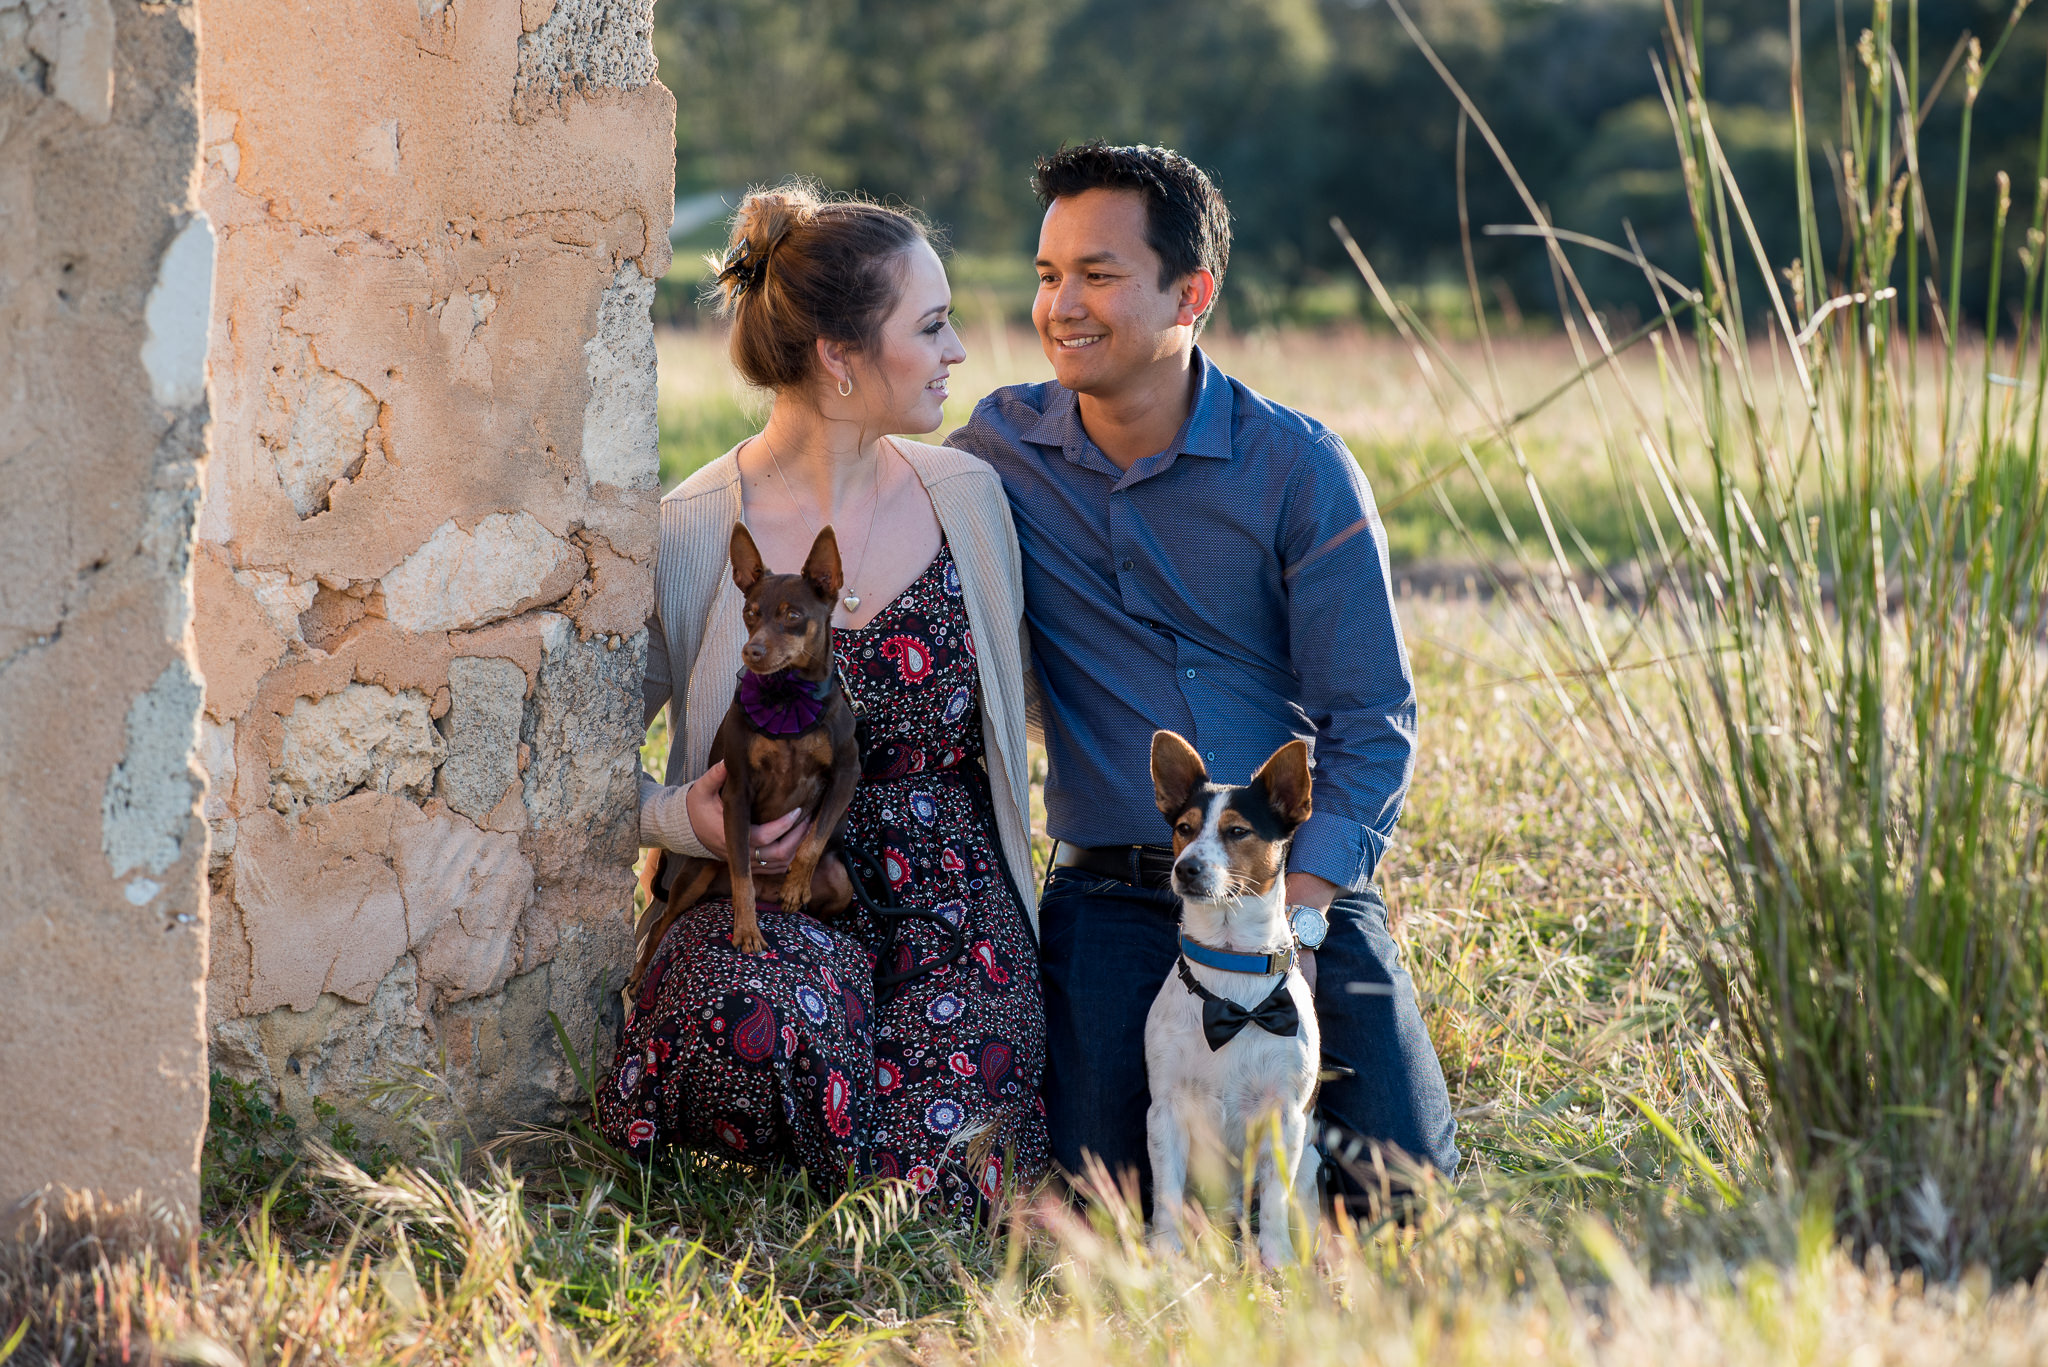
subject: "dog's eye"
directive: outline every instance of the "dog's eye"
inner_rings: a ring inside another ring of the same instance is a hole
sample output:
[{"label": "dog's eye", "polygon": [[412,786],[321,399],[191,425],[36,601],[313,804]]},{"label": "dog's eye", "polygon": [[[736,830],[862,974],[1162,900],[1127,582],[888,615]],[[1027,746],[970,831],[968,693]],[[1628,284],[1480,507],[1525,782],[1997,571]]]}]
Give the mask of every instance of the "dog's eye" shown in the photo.
[{"label": "dog's eye", "polygon": [[1189,823],[1182,821],[1174,827],[1176,835],[1186,839],[1191,839],[1196,833],[1195,828]]},{"label": "dog's eye", "polygon": [[1250,827],[1238,826],[1225,829],[1222,833],[1226,839],[1239,839],[1250,834]]}]

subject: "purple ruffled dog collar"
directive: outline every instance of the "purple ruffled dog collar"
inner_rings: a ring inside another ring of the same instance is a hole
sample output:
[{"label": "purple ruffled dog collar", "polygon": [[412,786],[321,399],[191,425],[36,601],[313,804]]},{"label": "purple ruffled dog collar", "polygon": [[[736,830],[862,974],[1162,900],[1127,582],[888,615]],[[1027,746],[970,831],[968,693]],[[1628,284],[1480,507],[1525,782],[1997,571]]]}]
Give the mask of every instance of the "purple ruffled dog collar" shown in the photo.
[{"label": "purple ruffled dog collar", "polygon": [[742,669],[739,674],[737,700],[751,725],[763,734],[780,737],[796,735],[817,724],[825,709],[833,683],[833,674],[816,681],[806,680],[792,669],[765,675]]}]

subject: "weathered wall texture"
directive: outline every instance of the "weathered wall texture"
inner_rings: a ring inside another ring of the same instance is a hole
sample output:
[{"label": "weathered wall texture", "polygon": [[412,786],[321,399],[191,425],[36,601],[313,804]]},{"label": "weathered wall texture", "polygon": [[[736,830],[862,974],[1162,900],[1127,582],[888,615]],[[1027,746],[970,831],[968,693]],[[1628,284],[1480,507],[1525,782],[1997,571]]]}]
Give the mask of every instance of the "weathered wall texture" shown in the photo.
[{"label": "weathered wall texture", "polygon": [[135,1195],[185,1217],[196,1213],[198,1152],[206,1112],[204,831],[196,750],[201,693],[190,645],[192,532],[207,419],[205,368],[213,237],[195,202],[198,161],[195,19],[191,6],[115,0],[0,0],[0,1210],[46,1183]]},{"label": "weathered wall texture", "polygon": [[404,1138],[378,1085],[438,1073],[475,1131],[554,1114],[575,1089],[547,1013],[586,1051],[627,966],[640,706],[658,486],[651,283],[669,264],[674,102],[654,78],[650,0],[202,0],[203,200],[219,237],[211,357],[214,425],[195,565],[214,914],[208,999],[214,1066],[270,1085],[302,1119],[323,1099],[373,1132]]}]

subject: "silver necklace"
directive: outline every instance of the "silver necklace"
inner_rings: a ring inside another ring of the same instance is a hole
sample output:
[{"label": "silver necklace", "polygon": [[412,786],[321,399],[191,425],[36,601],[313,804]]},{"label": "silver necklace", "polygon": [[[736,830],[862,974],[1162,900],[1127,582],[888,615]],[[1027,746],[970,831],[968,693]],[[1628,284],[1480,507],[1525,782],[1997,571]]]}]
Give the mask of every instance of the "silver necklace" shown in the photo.
[{"label": "silver necklace", "polygon": [[[764,429],[760,437],[787,496],[814,540],[821,530],[809,517],[802,504],[796,497],[794,489],[781,469],[774,448],[767,438]],[[874,488],[871,494],[868,521],[862,544],[859,565],[863,567],[877,512],[882,472],[878,461]],[[851,586],[852,575],[848,574],[840,603],[849,616],[856,614],[862,598]]]}]

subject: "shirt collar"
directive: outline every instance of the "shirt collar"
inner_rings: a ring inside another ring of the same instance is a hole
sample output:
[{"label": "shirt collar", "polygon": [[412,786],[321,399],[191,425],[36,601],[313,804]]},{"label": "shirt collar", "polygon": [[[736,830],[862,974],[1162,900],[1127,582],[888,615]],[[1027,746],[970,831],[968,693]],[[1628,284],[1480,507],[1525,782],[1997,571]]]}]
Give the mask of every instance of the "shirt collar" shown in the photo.
[{"label": "shirt collar", "polygon": [[[1233,400],[1229,381],[1198,345],[1192,357],[1197,376],[1195,399],[1172,445],[1160,454],[1141,460],[1128,474],[1140,477],[1166,467],[1176,455],[1185,454],[1225,460],[1233,458],[1232,429]],[[1070,461],[1102,466],[1106,473],[1122,476],[1087,436],[1078,412],[1078,395],[1055,382],[1045,407],[1031,424],[1019,433],[1019,439],[1036,445],[1060,447]]]},{"label": "shirt collar", "polygon": [[1232,439],[1233,398],[1229,381],[1198,346],[1193,354],[1198,376],[1196,394],[1190,413],[1176,439],[1177,453],[1229,460],[1235,455]]},{"label": "shirt collar", "polygon": [[1047,401],[1034,420],[1017,434],[1020,440],[1037,445],[1071,449],[1088,442],[1078,416],[1078,395],[1054,381],[1049,387]]}]

